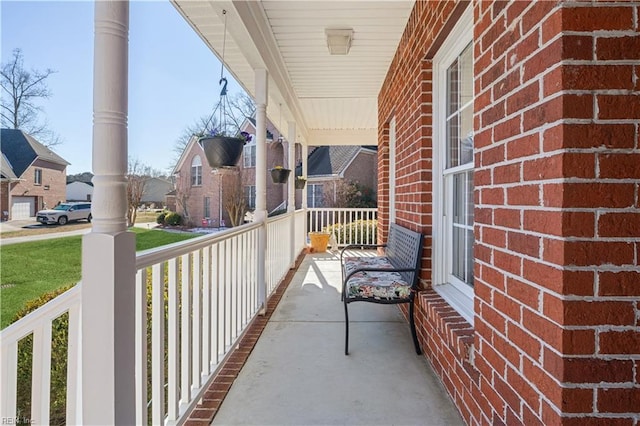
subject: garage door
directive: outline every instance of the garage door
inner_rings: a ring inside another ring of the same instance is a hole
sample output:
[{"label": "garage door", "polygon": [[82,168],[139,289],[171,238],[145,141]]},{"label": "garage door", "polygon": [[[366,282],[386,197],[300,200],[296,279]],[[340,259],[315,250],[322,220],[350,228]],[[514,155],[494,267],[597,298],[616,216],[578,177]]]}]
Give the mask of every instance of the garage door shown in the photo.
[{"label": "garage door", "polygon": [[11,220],[26,219],[30,218],[35,216],[35,197],[12,197]]}]

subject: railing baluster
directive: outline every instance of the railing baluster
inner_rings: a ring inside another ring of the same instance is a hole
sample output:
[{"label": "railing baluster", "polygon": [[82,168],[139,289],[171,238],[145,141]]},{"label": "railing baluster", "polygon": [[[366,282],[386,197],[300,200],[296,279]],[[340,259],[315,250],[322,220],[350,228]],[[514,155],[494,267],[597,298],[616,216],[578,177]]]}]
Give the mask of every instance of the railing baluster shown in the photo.
[{"label": "railing baluster", "polygon": [[181,338],[181,404],[186,405],[191,401],[191,333],[191,294],[190,290],[191,282],[190,254],[186,254],[181,257]]},{"label": "railing baluster", "polygon": [[147,377],[148,377],[147,364],[147,290],[146,286],[147,278],[147,271],[145,267],[136,273],[135,290],[136,306],[135,317],[136,331],[135,329],[136,343],[137,347],[135,352],[136,374],[138,378],[136,381],[136,424],[147,425],[148,412],[147,408],[148,400]]},{"label": "railing baluster", "polygon": [[66,422],[70,425],[82,423],[79,413],[81,408],[78,399],[80,388],[80,378],[81,367],[79,364],[81,360],[81,343],[80,338],[81,322],[81,306],[78,304],[74,304],[69,308],[68,315],[68,333],[67,364],[66,416]]},{"label": "railing baluster", "polygon": [[17,389],[17,364],[18,342],[15,341],[10,343],[6,342],[3,342],[2,347],[2,357],[0,361],[0,371],[3,383],[7,387],[2,391],[1,400],[1,415],[5,418],[16,418],[16,393],[15,389]]},{"label": "railing baluster", "polygon": [[218,242],[211,247],[212,261],[212,267],[211,304],[211,320],[212,324],[211,329],[212,333],[211,344],[211,350],[212,358],[211,365],[212,371],[217,366],[220,360],[219,337],[220,333],[219,326],[219,312],[220,304],[218,295],[220,279],[219,278],[219,259]]},{"label": "railing baluster", "polygon": [[179,277],[178,262],[178,258],[171,258],[168,264],[168,358],[168,421],[173,422],[177,421],[179,414],[179,373],[178,369],[179,357],[179,341],[180,337],[179,320],[179,296],[178,281]]},{"label": "railing baluster", "polygon": [[210,316],[211,311],[210,306],[210,292],[211,270],[211,259],[209,246],[203,249],[203,279],[202,302],[202,311],[201,315],[202,319],[202,374],[205,377],[210,374]]},{"label": "railing baluster", "polygon": [[231,251],[231,245],[228,239],[225,243],[225,251],[224,255],[225,263],[225,276],[224,280],[225,292],[225,337],[226,337],[224,349],[225,353],[228,351],[233,341],[232,334],[232,329],[231,318],[232,314],[231,309],[232,305],[231,278],[231,270],[232,266],[231,259],[232,258]]},{"label": "railing baluster", "polygon": [[152,351],[152,378],[151,382],[152,392],[152,424],[160,424],[164,422],[164,387],[165,383],[164,364],[164,334],[165,323],[164,319],[165,315],[164,298],[164,284],[165,270],[164,263],[160,263],[152,266],[152,329],[151,333]]},{"label": "railing baluster", "polygon": [[192,265],[193,274],[192,277],[192,326],[192,385],[194,390],[200,388],[201,384],[201,323],[200,325],[201,317],[201,282],[202,278],[201,263],[201,253],[200,250],[193,252]]},{"label": "railing baluster", "polygon": [[34,329],[33,336],[33,356],[32,360],[33,364],[32,379],[32,394],[31,419],[34,423],[45,424],[49,423],[50,376],[51,368],[51,320],[47,318],[47,321]]}]

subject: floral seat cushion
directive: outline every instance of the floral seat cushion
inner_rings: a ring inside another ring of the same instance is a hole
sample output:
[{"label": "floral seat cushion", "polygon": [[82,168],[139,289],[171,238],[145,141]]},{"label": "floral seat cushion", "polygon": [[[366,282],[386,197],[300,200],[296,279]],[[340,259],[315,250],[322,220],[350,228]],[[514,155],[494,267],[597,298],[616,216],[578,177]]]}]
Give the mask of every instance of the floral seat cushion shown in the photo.
[{"label": "floral seat cushion", "polygon": [[[346,294],[348,298],[364,298],[385,299],[389,300],[394,299],[405,299],[409,297],[411,288],[410,284],[406,282],[398,272],[360,271],[349,277],[346,287]],[[348,257],[344,259],[344,267],[345,277],[357,269],[366,268],[393,269],[394,267],[386,257]]]}]

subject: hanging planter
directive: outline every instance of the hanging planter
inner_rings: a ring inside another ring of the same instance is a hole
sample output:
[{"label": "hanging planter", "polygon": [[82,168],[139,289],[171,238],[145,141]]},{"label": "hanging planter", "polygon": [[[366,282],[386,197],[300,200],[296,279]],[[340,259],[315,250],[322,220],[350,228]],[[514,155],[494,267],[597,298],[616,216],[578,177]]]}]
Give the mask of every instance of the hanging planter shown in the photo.
[{"label": "hanging planter", "polygon": [[245,142],[244,138],[237,137],[217,136],[205,136],[200,138],[200,142],[202,146],[209,165],[213,168],[230,167],[235,166],[238,162],[242,153]]},{"label": "hanging planter", "polygon": [[286,183],[289,175],[291,171],[290,169],[285,169],[281,166],[277,166],[276,168],[270,169],[270,171],[273,183]]},{"label": "hanging planter", "polygon": [[294,185],[296,189],[304,189],[304,188],[306,184],[306,180],[304,177],[300,176],[297,176]]}]

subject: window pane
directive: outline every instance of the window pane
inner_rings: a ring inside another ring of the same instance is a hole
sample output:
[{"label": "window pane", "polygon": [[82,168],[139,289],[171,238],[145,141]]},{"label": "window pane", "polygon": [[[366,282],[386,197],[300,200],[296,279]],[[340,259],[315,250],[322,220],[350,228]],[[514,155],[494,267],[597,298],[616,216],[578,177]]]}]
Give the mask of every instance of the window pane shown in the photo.
[{"label": "window pane", "polygon": [[470,104],[462,110],[460,114],[460,128],[459,132],[460,144],[459,152],[460,158],[460,164],[464,164],[473,162],[473,104]]},{"label": "window pane", "polygon": [[466,254],[465,252],[467,262],[466,267],[466,278],[465,282],[473,287],[474,281],[474,275],[473,271],[474,255],[473,251],[474,239],[473,230],[466,230],[466,239],[465,243],[466,247]]},{"label": "window pane", "polygon": [[472,43],[470,43],[461,54],[459,58],[460,88],[460,105],[461,107],[469,102],[473,99],[473,54]]},{"label": "window pane", "polygon": [[449,119],[447,123],[447,168],[455,167],[459,165],[459,130],[458,117],[459,116],[455,115]]},{"label": "window pane", "polygon": [[465,257],[465,230],[455,225],[453,226],[452,245],[452,274],[463,282],[466,282],[466,267],[467,261]]},{"label": "window pane", "polygon": [[474,196],[473,173],[474,172],[470,171],[465,174],[466,176],[466,221],[465,221],[468,226],[473,226],[474,218]]},{"label": "window pane", "polygon": [[447,117],[459,109],[459,80],[458,63],[458,59],[451,64],[447,71],[448,102],[447,109]]}]

